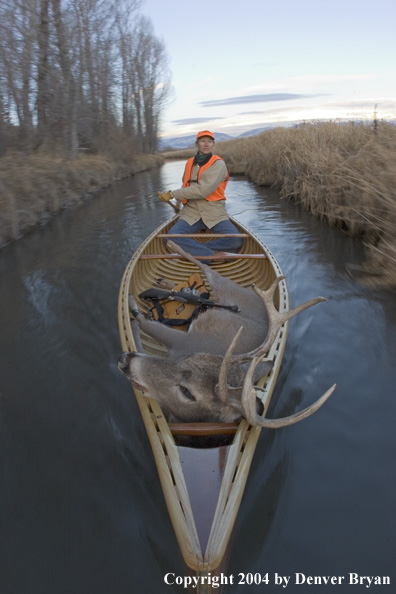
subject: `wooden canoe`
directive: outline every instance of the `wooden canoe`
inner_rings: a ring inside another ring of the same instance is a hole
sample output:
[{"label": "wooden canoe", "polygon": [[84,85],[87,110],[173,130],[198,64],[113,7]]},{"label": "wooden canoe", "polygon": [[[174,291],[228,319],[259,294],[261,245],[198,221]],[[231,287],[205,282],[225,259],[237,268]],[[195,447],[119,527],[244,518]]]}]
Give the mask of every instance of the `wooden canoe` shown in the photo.
[{"label": "wooden canoe", "polygon": [[[211,592],[210,577],[224,572],[231,545],[233,531],[253,456],[261,429],[250,425],[244,420],[237,424],[203,423],[181,424],[168,424],[157,401],[136,390],[135,394],[150,442],[167,506],[180,550],[189,574],[198,576],[200,581],[194,592]],[[137,351],[131,328],[127,294],[132,293],[142,312],[147,312],[147,303],[138,297],[141,292],[153,286],[158,278],[166,278],[178,283],[185,280],[198,270],[195,265],[169,253],[164,244],[164,237],[178,217],[174,217],[154,231],[136,251],[125,270],[120,287],[118,311],[120,335],[123,351]],[[245,239],[239,254],[217,263],[212,259],[211,265],[222,274],[245,286],[255,283],[260,289],[268,288],[274,279],[283,275],[280,266],[267,246],[236,220],[231,219]],[[266,414],[279,371],[286,341],[288,326],[287,321],[280,330],[268,356],[274,360],[274,366],[270,374],[257,383],[262,389],[256,395],[262,400]],[[220,435],[229,435],[229,445],[210,448],[186,447],[179,443],[181,435]],[[167,357],[167,349],[147,335],[141,334],[142,344],[148,354]],[[275,304],[281,313],[290,309],[286,281],[281,280],[275,299]],[[211,235],[205,234],[197,237],[197,241],[206,241]]]}]

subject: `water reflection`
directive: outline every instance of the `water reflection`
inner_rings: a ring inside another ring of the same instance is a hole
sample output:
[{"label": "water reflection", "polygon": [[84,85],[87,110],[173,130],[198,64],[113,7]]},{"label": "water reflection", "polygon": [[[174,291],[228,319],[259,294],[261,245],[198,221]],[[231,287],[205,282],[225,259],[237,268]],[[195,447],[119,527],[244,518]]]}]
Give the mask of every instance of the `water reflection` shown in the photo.
[{"label": "water reflection", "polygon": [[[44,227],[0,252],[0,395],[0,437],[3,455],[1,534],[6,545],[2,559],[3,590],[8,594],[43,593],[97,594],[163,591],[163,575],[169,571],[183,574],[180,557],[170,525],[147,440],[130,387],[115,366],[120,349],[117,318],[118,290],[123,271],[134,250],[150,232],[174,213],[157,199],[156,191],[179,187],[184,163],[172,162],[163,167],[118,183],[78,207],[64,211]],[[329,228],[294,205],[279,199],[275,191],[256,187],[243,178],[229,180],[227,209],[269,245],[287,276],[292,306],[319,294],[329,298],[291,321],[288,342],[269,416],[283,416],[308,405],[335,381],[338,389],[322,410],[299,425],[273,432],[263,430],[237,525],[229,572],[293,573],[297,571],[312,575],[344,575],[353,570],[365,575],[395,575],[393,570],[395,477],[393,471],[394,448],[396,317],[394,294],[361,286],[347,275],[347,263],[360,263],[363,257],[360,244]],[[231,592],[245,592],[244,586],[233,586]],[[338,585],[337,594],[350,591]],[[290,583],[288,592],[299,590]]]}]

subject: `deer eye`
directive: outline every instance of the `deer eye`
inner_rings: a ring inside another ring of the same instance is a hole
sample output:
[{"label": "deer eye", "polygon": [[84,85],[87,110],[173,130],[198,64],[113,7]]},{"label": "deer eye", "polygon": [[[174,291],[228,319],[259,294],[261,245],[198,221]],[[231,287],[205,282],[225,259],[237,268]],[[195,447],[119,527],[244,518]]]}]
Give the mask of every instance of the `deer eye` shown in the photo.
[{"label": "deer eye", "polygon": [[183,386],[179,386],[180,389],[184,397],[191,401],[196,401],[196,399],[193,395],[187,388]]}]

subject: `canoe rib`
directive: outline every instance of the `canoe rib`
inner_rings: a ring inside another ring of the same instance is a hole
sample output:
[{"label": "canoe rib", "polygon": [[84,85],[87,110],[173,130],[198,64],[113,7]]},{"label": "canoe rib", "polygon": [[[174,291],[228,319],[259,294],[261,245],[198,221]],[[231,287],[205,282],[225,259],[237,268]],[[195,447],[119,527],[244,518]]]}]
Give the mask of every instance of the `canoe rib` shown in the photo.
[{"label": "canoe rib", "polygon": [[[207,544],[203,552],[197,529],[198,517],[194,518],[178,448],[175,439],[177,435],[194,435],[207,429],[203,424],[174,424],[169,426],[157,401],[146,397],[136,389],[135,394],[150,442],[167,506],[179,546],[186,565],[199,575],[214,571],[219,568],[229,545],[252,460],[261,429],[249,425],[244,419],[235,427],[224,426],[223,433],[235,433],[232,443],[229,447],[216,508]],[[144,257],[167,253],[162,239],[177,218],[175,217],[155,230],[138,249],[127,266],[121,284],[118,306],[119,329],[123,351],[136,351],[131,327],[127,293],[132,292],[142,311],[146,311],[147,305],[137,297],[141,291],[152,286],[157,278],[164,277],[179,283],[197,270],[194,265],[183,260],[154,258],[143,260]],[[267,288],[274,279],[283,275],[279,265],[269,249],[263,244],[246,228],[232,218],[232,221],[245,237],[241,254],[234,260],[213,264],[219,272],[248,287],[254,282],[260,288]],[[270,374],[257,384],[262,388],[256,395],[263,400],[265,414],[268,408],[279,370],[286,342],[288,323],[284,323],[268,355],[275,362]],[[286,283],[283,279],[279,284],[276,304],[280,312],[290,309]],[[166,356],[166,349],[147,336],[142,336],[142,343],[147,353],[158,356]],[[260,257],[249,259],[243,258],[244,254],[252,254]],[[214,431],[223,431],[217,426]]]}]

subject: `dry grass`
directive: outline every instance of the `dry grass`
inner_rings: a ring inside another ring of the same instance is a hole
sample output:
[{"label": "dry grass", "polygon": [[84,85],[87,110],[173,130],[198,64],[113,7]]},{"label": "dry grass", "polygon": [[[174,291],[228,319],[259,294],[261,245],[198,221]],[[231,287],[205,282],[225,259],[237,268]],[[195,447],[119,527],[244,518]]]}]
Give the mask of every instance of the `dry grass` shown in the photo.
[{"label": "dry grass", "polygon": [[361,271],[370,281],[389,286],[396,286],[396,240],[394,236],[396,220],[396,126],[380,122],[373,126],[352,123],[345,125],[331,123],[305,124],[298,128],[279,128],[267,131],[255,137],[219,143],[215,151],[226,160],[231,174],[247,174],[256,184],[277,187],[282,196],[302,203],[307,210],[332,225],[343,229],[352,236],[362,238],[368,249],[367,263]]},{"label": "dry grass", "polygon": [[67,206],[81,202],[86,196],[107,186],[116,180],[163,163],[163,157],[151,155],[137,155],[129,163],[115,162],[108,157],[99,155],[82,155],[73,160],[50,155],[30,155],[12,154],[0,159],[0,247],[30,231],[38,224],[46,221],[49,217]]},{"label": "dry grass", "polygon": [[161,153],[164,158],[170,160],[188,159],[196,154],[196,148],[191,148],[187,149],[175,150]]}]

